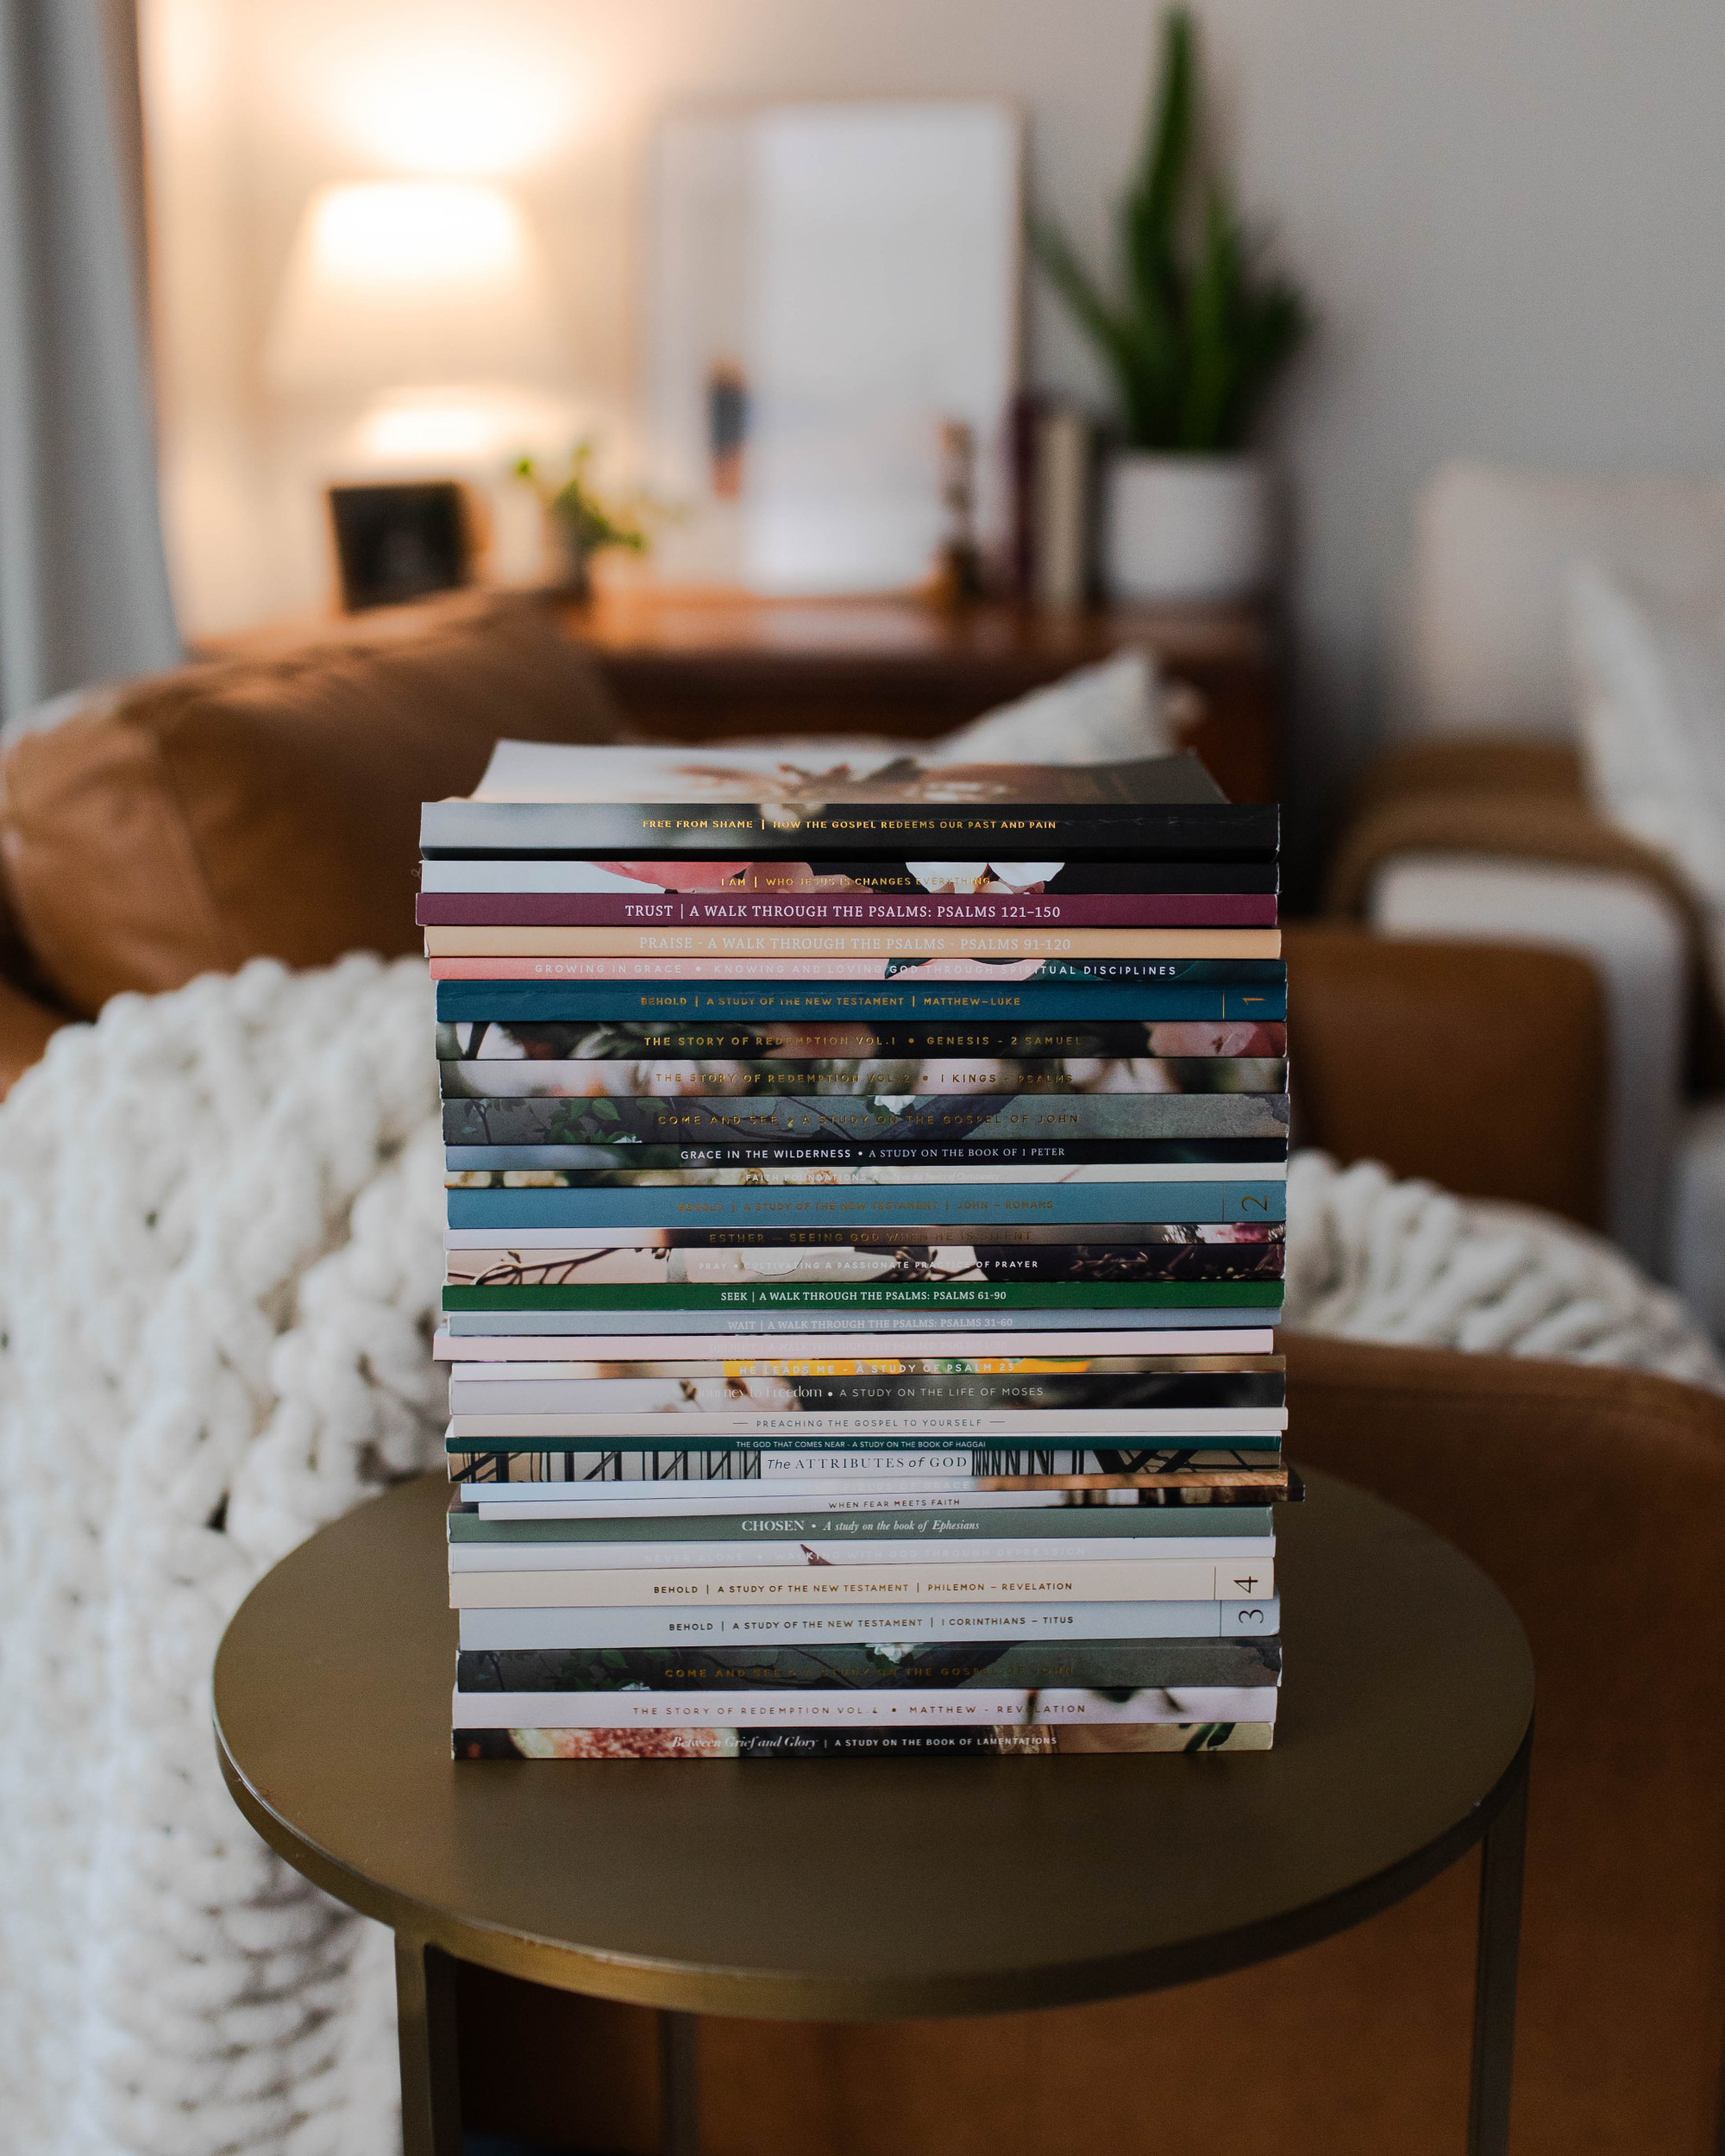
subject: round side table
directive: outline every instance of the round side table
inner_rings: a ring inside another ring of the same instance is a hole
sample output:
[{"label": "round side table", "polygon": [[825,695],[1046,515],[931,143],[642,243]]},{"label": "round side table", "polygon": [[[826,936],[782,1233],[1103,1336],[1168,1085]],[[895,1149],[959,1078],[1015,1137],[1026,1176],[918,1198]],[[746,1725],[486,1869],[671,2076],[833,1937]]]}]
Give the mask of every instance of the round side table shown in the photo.
[{"label": "round side table", "polygon": [[216,1734],[223,1771],[240,1810],[290,1865],[396,1934],[406,2156],[458,2156],[461,2140],[454,2026],[455,1961],[661,2009],[663,2145],[677,2156],[695,2151],[694,2015],[830,2021],[941,2016],[1072,2004],[1178,1984],[1270,1959],[1346,1929],[1404,1897],[1483,1841],[1469,2151],[1502,2156],[1507,2140],[1534,1671],[1524,1633],[1502,1595],[1464,1555],[1402,1514],[1343,1482],[1312,1474],[1308,1501],[1278,1514],[1288,1683],[1270,1753],[794,1762],[453,1762],[448,1751],[455,1619],[448,1608],[442,1476],[405,1483],[317,1533],[259,1583],[229,1626],[215,1668]]}]

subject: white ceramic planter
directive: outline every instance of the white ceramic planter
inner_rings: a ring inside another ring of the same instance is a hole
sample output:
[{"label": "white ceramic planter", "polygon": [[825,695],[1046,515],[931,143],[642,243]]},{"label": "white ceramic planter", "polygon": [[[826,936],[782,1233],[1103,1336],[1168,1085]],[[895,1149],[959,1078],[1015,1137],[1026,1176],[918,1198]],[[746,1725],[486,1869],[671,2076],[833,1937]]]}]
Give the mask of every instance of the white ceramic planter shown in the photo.
[{"label": "white ceramic planter", "polygon": [[1103,563],[1109,596],[1116,600],[1164,604],[1224,603],[1251,598],[1264,587],[1272,564],[1271,494],[1268,468],[1254,457],[1117,453],[1106,469],[1103,509]]}]

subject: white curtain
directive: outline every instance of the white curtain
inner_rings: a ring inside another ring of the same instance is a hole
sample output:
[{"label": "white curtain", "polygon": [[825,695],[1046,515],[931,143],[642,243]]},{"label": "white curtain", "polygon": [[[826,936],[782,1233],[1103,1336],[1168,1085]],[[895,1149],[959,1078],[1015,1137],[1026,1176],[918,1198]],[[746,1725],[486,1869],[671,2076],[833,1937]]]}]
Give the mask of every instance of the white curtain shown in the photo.
[{"label": "white curtain", "polygon": [[129,0],[0,0],[0,719],[15,722],[42,700],[85,683],[174,665],[180,658],[158,513],[154,429],[143,338],[135,37]]}]

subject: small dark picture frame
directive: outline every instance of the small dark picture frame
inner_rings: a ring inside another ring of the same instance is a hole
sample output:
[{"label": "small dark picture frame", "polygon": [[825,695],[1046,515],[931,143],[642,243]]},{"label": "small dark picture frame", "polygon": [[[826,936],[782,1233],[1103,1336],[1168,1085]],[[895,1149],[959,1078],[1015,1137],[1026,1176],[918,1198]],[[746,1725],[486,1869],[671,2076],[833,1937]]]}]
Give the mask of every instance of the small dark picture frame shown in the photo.
[{"label": "small dark picture frame", "polygon": [[457,481],[332,486],[327,491],[337,558],[342,611],[351,613],[397,604],[467,585],[472,575],[472,547],[463,491]]}]

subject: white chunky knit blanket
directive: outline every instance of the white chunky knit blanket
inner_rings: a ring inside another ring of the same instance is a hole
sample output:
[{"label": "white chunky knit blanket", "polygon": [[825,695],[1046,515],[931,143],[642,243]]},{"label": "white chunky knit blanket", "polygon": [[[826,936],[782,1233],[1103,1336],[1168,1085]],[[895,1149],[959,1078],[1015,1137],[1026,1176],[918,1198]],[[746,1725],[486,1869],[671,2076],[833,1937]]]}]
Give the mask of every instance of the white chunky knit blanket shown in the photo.
[{"label": "white chunky knit blanket", "polygon": [[[441,1273],[441,1182],[429,996],[420,967],[356,959],[298,978],[266,962],[158,999],[117,998],[95,1025],[66,1030],[0,1111],[0,1673],[12,1718],[0,1758],[0,2147],[44,2156],[379,2156],[399,2148],[388,1940],[328,1901],[268,1853],[229,1802],[214,1762],[208,1673],[224,1622],[259,1574],[315,1528],[437,1452],[442,1388],[426,1350]],[[1291,1184],[1290,1316],[1312,1330],[1639,1363],[1709,1384],[1725,1376],[1675,1307],[1602,1245],[1551,1223],[1304,1156]]]}]

